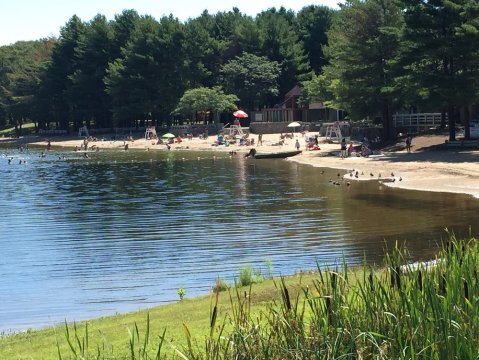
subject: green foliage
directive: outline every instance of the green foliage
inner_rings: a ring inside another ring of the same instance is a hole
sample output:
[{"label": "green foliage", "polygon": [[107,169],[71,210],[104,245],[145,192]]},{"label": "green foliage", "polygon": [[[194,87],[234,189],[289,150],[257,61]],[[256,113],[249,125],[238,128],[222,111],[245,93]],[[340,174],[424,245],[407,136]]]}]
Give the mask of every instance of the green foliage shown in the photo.
[{"label": "green foliage", "polygon": [[72,88],[71,76],[79,69],[77,49],[86,31],[86,24],[82,22],[80,18],[74,15],[60,31],[60,36],[52,51],[52,59],[45,73],[38,96],[42,109],[42,118],[39,122],[39,128],[48,128],[50,121],[55,122],[57,128],[68,130],[71,123],[79,126],[80,120],[76,108],[73,106],[74,100],[70,97]]},{"label": "green foliage", "polygon": [[219,292],[228,290],[231,286],[230,285],[226,280],[222,278],[218,278],[213,288],[213,292]]},{"label": "green foliage", "polygon": [[35,96],[38,92],[42,75],[51,58],[51,52],[55,42],[54,38],[36,41],[22,42],[7,46],[0,47],[0,127],[10,126],[14,126],[18,135],[21,131],[23,123],[29,119],[38,119],[37,102]]},{"label": "green foliage", "polygon": [[183,300],[186,294],[186,290],[183,288],[181,287],[177,289],[177,293],[181,301],[182,300]]},{"label": "green foliage", "polygon": [[334,18],[333,26],[328,34],[328,46],[323,49],[330,62],[324,69],[325,79],[321,79],[324,86],[320,88],[334,95],[326,99],[332,101],[341,108],[347,110],[353,118],[373,117],[381,115],[383,119],[384,137],[388,138],[393,136],[392,129],[392,114],[394,110],[399,108],[401,97],[394,87],[394,78],[398,75],[397,58],[400,52],[401,34],[403,23],[400,9],[395,1],[391,0],[384,1],[374,0],[363,2],[348,2]]},{"label": "green foliage", "polygon": [[185,57],[184,40],[185,36],[184,27],[178,20],[171,17],[164,17],[158,22],[150,16],[141,17],[122,53],[122,58],[110,63],[105,80],[107,93],[112,97],[112,111],[115,125],[130,126],[133,119],[151,119],[155,121],[162,119],[170,115],[184,90],[185,84],[182,80],[185,76]]},{"label": "green foliage", "polygon": [[[409,358],[448,359],[452,358],[471,359],[476,357],[479,344],[479,308],[475,305],[479,296],[477,269],[479,262],[479,243],[475,238],[459,241],[451,235],[433,262],[409,264],[408,252],[397,245],[386,257],[382,268],[372,268],[366,265],[359,269],[349,269],[344,262],[342,267],[332,270],[320,269],[307,283],[306,278],[282,278],[274,283],[274,287],[264,287],[259,294],[251,287],[247,290],[235,288],[222,295],[217,292],[204,299],[186,300],[180,304],[167,305],[168,311],[148,318],[146,324],[130,325],[130,340],[125,337],[125,323],[132,323],[122,317],[113,335],[123,337],[123,342],[116,340],[117,347],[113,347],[100,332],[101,342],[90,324],[84,325],[85,331],[75,325],[73,335],[67,325],[64,331],[66,340],[58,340],[57,358],[111,358],[152,359],[166,357],[224,359],[230,358],[247,359],[308,359],[313,358],[336,359],[343,358],[398,359]],[[34,358],[41,348],[35,340],[35,331],[30,334],[24,333],[14,336],[9,343],[8,338],[1,338],[0,354],[10,354],[6,350],[14,344],[21,345],[15,354],[19,358]],[[187,317],[190,324],[182,327],[187,336],[182,345],[166,340],[164,326],[170,316],[175,316],[184,312],[185,317],[170,323],[168,339],[172,339],[169,332],[177,332]],[[27,355],[21,351],[32,342],[36,344],[34,353]],[[200,329],[193,325],[201,313]],[[187,310],[199,304],[194,310],[195,315]],[[37,357],[52,359],[51,354]]]},{"label": "green foliage", "polygon": [[316,74],[320,74],[327,61],[323,52],[323,47],[328,44],[328,40],[327,33],[331,27],[333,17],[337,11],[334,10],[325,6],[310,5],[305,7],[300,11],[298,13],[294,23],[300,39],[304,44],[304,49],[309,59],[311,68]]},{"label": "green foliage", "polygon": [[211,111],[215,113],[220,113],[229,111],[233,111],[237,109],[236,103],[239,99],[234,95],[224,93],[219,87],[207,88],[202,87],[185,91],[173,113],[178,114],[190,115],[199,112]]},{"label": "green foliage", "polygon": [[266,56],[270,61],[275,61],[280,65],[281,71],[281,75],[278,79],[279,89],[279,94],[285,94],[301,81],[309,79],[311,75],[309,60],[305,53],[304,47],[293,25],[294,14],[281,7],[278,12],[274,7],[257,15],[257,23],[263,35],[262,54]]},{"label": "green foliage", "polygon": [[[319,271],[310,286],[303,285],[300,291],[295,291],[284,277],[274,283],[277,298],[266,305],[259,314],[252,309],[252,288],[244,292],[237,288],[229,292],[229,303],[230,311],[223,322],[218,321],[218,313],[221,304],[218,293],[210,295],[209,333],[203,346],[199,345],[188,326],[184,325],[186,336],[186,346],[181,350],[174,346],[175,353],[182,358],[263,359],[339,359],[343,358],[396,359],[409,358],[448,359],[452,358],[471,359],[476,358],[479,341],[479,309],[474,305],[479,295],[479,289],[476,269],[479,263],[479,244],[476,239],[457,241],[452,235],[434,262],[407,265],[408,254],[405,249],[397,246],[386,256],[383,270],[372,269],[366,265],[360,271],[352,272],[344,262],[341,269]],[[143,342],[136,324],[134,332],[130,332],[130,358],[147,359],[149,331],[148,318]],[[76,336],[78,347],[84,353],[88,343]],[[163,345],[165,335],[165,331],[158,341],[158,355]],[[80,353],[72,342],[70,348],[75,359]]]},{"label": "green foliage", "polygon": [[261,272],[261,269],[257,268],[253,268],[252,266],[247,266],[240,269],[239,274],[237,285],[238,286],[240,287],[249,286],[256,283],[260,283],[264,281],[264,279]]},{"label": "green foliage", "polygon": [[274,274],[273,263],[271,259],[267,259],[266,261],[265,259],[265,264],[267,268],[268,273],[268,277],[271,279],[275,278],[274,277]]},{"label": "green foliage", "polygon": [[110,105],[110,99],[105,90],[105,85],[103,80],[106,74],[106,70],[111,60],[110,56],[112,52],[110,48],[113,42],[113,32],[105,17],[101,15],[96,15],[86,26],[85,31],[82,35],[75,51],[77,59],[78,69],[68,77],[71,83],[67,91],[67,95],[70,100],[71,107],[76,109],[75,115],[80,125],[84,123],[91,128],[90,120],[94,119],[97,127],[107,128],[111,123],[110,119],[111,115],[109,111]]},{"label": "green foliage", "polygon": [[[408,86],[413,86],[418,90],[412,100],[420,104],[433,104],[443,110],[447,110],[449,121],[450,140],[455,140],[455,132],[456,112],[461,107],[466,107],[475,102],[479,99],[479,81],[477,65],[479,58],[477,47],[479,40],[479,25],[478,21],[479,11],[477,1],[440,1],[433,2],[419,2],[405,1],[404,17],[406,25],[404,36],[404,50],[402,58],[402,63],[405,70],[401,81]],[[464,124],[467,130],[469,124]]]},{"label": "green foliage", "polygon": [[237,94],[240,99],[240,106],[246,109],[258,108],[261,104],[266,102],[268,98],[274,97],[278,95],[278,81],[280,74],[280,67],[278,63],[274,61],[269,61],[266,57],[261,57],[248,53],[244,53],[230,61],[223,66],[221,70],[224,87],[233,93]]},{"label": "green foliage", "polygon": [[[312,5],[304,8],[296,14],[282,7],[265,10],[254,17],[243,15],[239,9],[211,14],[206,11],[200,16],[182,23],[172,16],[155,19],[150,16],[141,16],[133,10],[125,10],[111,21],[99,14],[86,23],[75,15],[62,27],[59,38],[30,42],[23,42],[0,48],[0,126],[14,125],[18,133],[25,119],[38,123],[39,128],[55,127],[68,130],[84,124],[93,127],[108,127],[131,126],[138,120],[152,120],[154,124],[169,125],[181,107],[177,105],[187,89],[214,88],[220,85],[227,93],[238,95],[242,109],[250,110],[277,105],[291,88],[301,82],[304,87],[301,101],[305,104],[312,99],[347,111],[353,119],[382,116],[384,136],[392,135],[392,115],[395,111],[414,106],[424,109],[449,112],[450,138],[454,137],[456,115],[461,108],[467,109],[479,99],[478,53],[479,35],[479,10],[476,1],[439,1],[351,0],[341,5],[339,11]],[[227,108],[216,103],[205,107]]]}]

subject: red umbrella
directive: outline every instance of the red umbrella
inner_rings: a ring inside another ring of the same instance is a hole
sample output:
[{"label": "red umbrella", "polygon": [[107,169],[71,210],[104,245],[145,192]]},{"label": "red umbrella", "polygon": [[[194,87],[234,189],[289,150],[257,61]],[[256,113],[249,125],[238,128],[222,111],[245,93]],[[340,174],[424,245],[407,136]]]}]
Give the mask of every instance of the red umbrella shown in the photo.
[{"label": "red umbrella", "polygon": [[237,118],[247,118],[248,116],[248,114],[241,110],[238,110],[233,113],[233,115]]}]

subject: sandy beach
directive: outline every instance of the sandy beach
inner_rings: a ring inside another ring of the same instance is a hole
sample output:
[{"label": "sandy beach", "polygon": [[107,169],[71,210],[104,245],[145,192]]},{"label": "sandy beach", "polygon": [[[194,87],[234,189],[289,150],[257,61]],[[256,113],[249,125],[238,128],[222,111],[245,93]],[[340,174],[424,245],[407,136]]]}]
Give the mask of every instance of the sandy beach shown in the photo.
[{"label": "sandy beach", "polygon": [[[378,181],[387,186],[413,190],[469,194],[479,199],[479,151],[471,149],[447,149],[441,145],[448,138],[444,135],[436,135],[422,136],[414,138],[412,152],[408,153],[402,146],[398,146],[393,149],[383,149],[379,157],[359,157],[355,156],[342,159],[337,155],[331,155],[338,152],[340,147],[337,143],[325,143],[323,138],[319,138],[320,150],[312,151],[306,151],[305,141],[301,134],[294,134],[299,140],[303,153],[287,160],[318,167],[332,168],[344,171],[343,182],[366,181]],[[132,141],[123,141],[99,140],[89,142],[88,146],[98,147],[101,151],[107,149],[124,149],[124,145],[128,142],[128,149],[136,150],[181,151],[235,152],[239,155],[245,154],[250,150],[251,146],[232,145],[227,147],[223,146],[213,146],[216,136],[211,136],[207,139],[185,139],[180,143],[171,144],[170,150],[164,145],[157,145],[155,140],[147,140],[143,138],[137,138]],[[279,138],[279,134],[263,134],[263,145],[257,145],[258,136],[252,133],[251,137],[255,139],[255,147],[258,152],[270,152],[290,150],[295,149],[295,139],[287,139],[283,145],[277,145]],[[51,137],[52,148],[79,148],[83,142],[83,138],[73,138]],[[19,143],[27,142],[33,145],[46,147],[48,138],[42,137],[33,137],[14,140]]]}]

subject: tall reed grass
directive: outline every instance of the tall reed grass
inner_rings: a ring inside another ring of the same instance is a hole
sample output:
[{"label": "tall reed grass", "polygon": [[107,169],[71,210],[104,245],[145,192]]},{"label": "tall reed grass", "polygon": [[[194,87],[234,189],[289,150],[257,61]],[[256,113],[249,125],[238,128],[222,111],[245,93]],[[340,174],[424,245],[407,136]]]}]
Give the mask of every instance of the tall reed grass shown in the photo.
[{"label": "tall reed grass", "polygon": [[[407,265],[408,255],[406,250],[396,247],[385,259],[384,266],[378,269],[365,265],[359,270],[350,270],[344,262],[340,268],[331,270],[318,269],[318,275],[311,286],[302,286],[301,291],[292,294],[284,278],[277,279],[275,284],[278,294],[277,300],[270,303],[259,314],[251,311],[251,286],[247,289],[229,288],[229,300],[232,310],[219,320],[218,292],[211,294],[210,321],[210,333],[205,335],[204,342],[193,338],[184,324],[188,344],[183,349],[175,349],[175,358],[200,360],[209,359],[477,359],[479,354],[479,246],[475,238],[459,242],[452,236],[438,254],[434,265],[425,264]],[[165,332],[154,345],[148,342],[148,332],[140,342],[140,335],[137,330],[130,335],[131,352],[129,359],[160,359],[162,347],[166,345]],[[101,358],[101,349],[97,350],[91,358]],[[83,341],[75,334],[76,342],[81,349]],[[80,353],[71,345],[73,354]]]}]

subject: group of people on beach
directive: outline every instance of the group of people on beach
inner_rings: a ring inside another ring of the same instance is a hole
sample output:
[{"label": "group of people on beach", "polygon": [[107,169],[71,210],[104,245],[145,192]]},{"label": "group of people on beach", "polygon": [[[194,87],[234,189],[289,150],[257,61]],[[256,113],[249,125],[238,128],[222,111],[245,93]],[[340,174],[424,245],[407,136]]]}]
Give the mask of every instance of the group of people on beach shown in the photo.
[{"label": "group of people on beach", "polygon": [[367,157],[372,154],[372,151],[369,146],[369,142],[367,138],[365,137],[364,137],[359,149],[354,145],[352,141],[351,142],[350,140],[348,145],[345,137],[343,137],[341,141],[341,154],[340,152],[341,159],[354,156],[363,157]]}]

